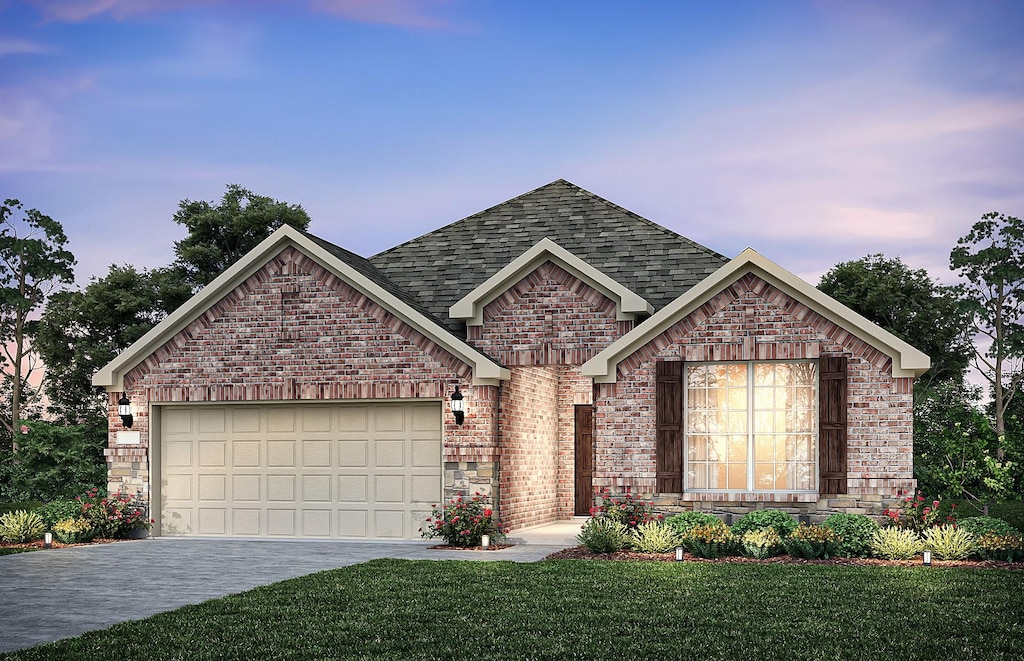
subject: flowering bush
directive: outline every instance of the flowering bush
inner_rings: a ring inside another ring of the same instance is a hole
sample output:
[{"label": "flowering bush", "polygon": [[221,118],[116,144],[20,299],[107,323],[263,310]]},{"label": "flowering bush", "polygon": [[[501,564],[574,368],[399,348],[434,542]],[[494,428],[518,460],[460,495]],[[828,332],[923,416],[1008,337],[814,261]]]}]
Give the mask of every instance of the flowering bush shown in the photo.
[{"label": "flowering bush", "polygon": [[782,549],[782,539],[774,527],[765,527],[767,528],[752,529],[743,534],[741,538],[742,547],[745,555],[758,559],[765,559],[778,554]]},{"label": "flowering bush", "polygon": [[908,494],[903,497],[897,509],[885,509],[884,513],[889,519],[892,525],[903,528],[908,528],[920,534],[929,528],[939,525],[956,523],[955,503],[946,508],[941,501],[941,496],[929,502],[923,495],[920,489],[914,494]]},{"label": "flowering bush", "polygon": [[111,496],[104,496],[98,489],[93,488],[83,497],[76,498],[81,504],[81,516],[89,521],[96,535],[112,539],[126,537],[130,531],[142,529],[148,530],[150,525],[146,515],[146,506],[124,492],[120,492]]},{"label": "flowering bush", "polygon": [[632,545],[636,550],[645,553],[663,553],[670,552],[680,544],[680,537],[673,527],[667,525],[662,522],[653,521],[643,523],[634,528],[632,534],[633,538]]},{"label": "flowering bush", "polygon": [[683,536],[681,542],[685,550],[695,556],[705,558],[715,558],[735,554],[740,540],[724,525],[713,525],[698,526],[691,529]]},{"label": "flowering bush", "polygon": [[1024,561],[1024,536],[1018,533],[1004,534],[993,532],[987,532],[976,539],[974,554],[983,560],[990,560],[1014,562]]},{"label": "flowering bush", "polygon": [[620,522],[605,518],[591,518],[583,525],[576,539],[592,553],[612,553],[627,548],[632,540],[628,527]]},{"label": "flowering bush", "polygon": [[789,537],[783,540],[783,545],[787,553],[792,556],[807,559],[834,557],[843,538],[830,527],[813,525],[800,524]]},{"label": "flowering bush", "polygon": [[630,528],[634,528],[643,523],[654,521],[660,521],[663,517],[654,515],[652,511],[653,504],[637,497],[627,490],[623,497],[611,497],[606,487],[598,492],[598,504],[590,509],[590,517],[595,518],[606,518],[623,523]]},{"label": "flowering bush", "polygon": [[422,536],[428,538],[442,538],[449,546],[464,547],[481,546],[483,535],[488,535],[494,540],[503,539],[504,531],[494,522],[492,509],[487,506],[486,497],[477,492],[470,499],[459,495],[446,506],[433,505],[432,517],[425,519],[428,525],[426,529],[420,528]]}]

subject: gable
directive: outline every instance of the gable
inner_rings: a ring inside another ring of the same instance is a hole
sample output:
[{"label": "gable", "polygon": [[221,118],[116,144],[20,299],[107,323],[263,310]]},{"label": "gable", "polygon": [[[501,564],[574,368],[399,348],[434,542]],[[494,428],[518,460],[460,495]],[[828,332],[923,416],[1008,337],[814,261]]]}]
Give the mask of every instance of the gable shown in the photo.
[{"label": "gable", "polygon": [[373,267],[360,258],[346,251],[330,251],[307,235],[289,226],[283,226],[198,293],[134,344],[101,369],[93,378],[93,384],[114,391],[124,390],[124,375],[141,363],[200,317],[212,314],[211,310],[224,298],[238,295],[236,289],[286,250],[295,249],[318,264],[361,295],[378,304],[398,320],[471,367],[475,384],[496,384],[499,380],[509,378],[507,371],[454,335],[435,320],[392,292],[384,279],[374,277]]},{"label": "gable", "polygon": [[[624,361],[637,362],[632,356],[666,333],[686,333],[723,307],[723,300],[732,300],[739,294],[728,290],[743,278],[752,276],[776,292],[779,306],[804,327],[822,329],[828,327],[835,340],[843,344],[862,343],[861,354],[874,350],[874,363],[891,362],[892,377],[900,378],[920,376],[930,367],[930,359],[923,353],[748,248],[740,255],[703,282],[661,310],[582,366],[583,374],[594,378],[596,383],[615,383],[620,363]],[[720,352],[727,353],[730,345],[740,347],[738,351],[754,351],[752,358],[775,359],[776,355],[756,356],[757,348],[752,344],[748,347],[734,341],[725,343]],[[736,357],[710,357],[702,360],[734,360],[742,358]],[[726,323],[721,328],[727,338],[729,329]],[[685,324],[683,328],[672,330],[679,323]]]},{"label": "gable", "polygon": [[456,333],[462,330],[462,320],[449,318],[450,308],[545,238],[646,301],[656,311],[710,275],[728,261],[724,256],[566,181],[559,180],[373,256],[368,261]]}]

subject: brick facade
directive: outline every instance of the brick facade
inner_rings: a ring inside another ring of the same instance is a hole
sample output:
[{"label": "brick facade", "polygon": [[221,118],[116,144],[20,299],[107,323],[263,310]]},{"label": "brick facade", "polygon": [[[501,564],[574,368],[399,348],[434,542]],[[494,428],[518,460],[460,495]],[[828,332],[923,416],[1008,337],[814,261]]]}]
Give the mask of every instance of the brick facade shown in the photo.
[{"label": "brick facade", "polygon": [[[595,390],[595,488],[608,487],[613,494],[628,490],[656,500],[662,509],[701,509],[723,513],[738,513],[770,503],[783,503],[797,511],[821,513],[843,511],[877,514],[894,499],[898,489],[913,489],[913,420],[912,379],[892,377],[890,358],[759,278],[748,273],[619,364],[616,384],[600,384]],[[642,412],[655,410],[655,363],[659,360],[714,361],[741,360],[814,359],[823,354],[848,356],[848,495],[829,499],[826,494],[718,493],[655,494],[655,416]]]}]

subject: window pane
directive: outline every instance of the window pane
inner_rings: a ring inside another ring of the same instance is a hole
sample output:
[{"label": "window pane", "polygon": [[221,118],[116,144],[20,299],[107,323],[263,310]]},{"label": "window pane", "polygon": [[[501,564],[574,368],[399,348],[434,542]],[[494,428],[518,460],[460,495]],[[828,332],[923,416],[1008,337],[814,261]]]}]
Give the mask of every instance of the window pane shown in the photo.
[{"label": "window pane", "polygon": [[739,461],[746,462],[748,450],[747,435],[735,435],[729,437],[728,450],[728,461],[734,462]]},{"label": "window pane", "polygon": [[747,467],[746,463],[728,463],[728,484],[726,488],[736,490],[746,490],[747,486]]},{"label": "window pane", "polygon": [[758,462],[772,462],[774,459],[774,436],[755,436],[755,454],[754,459]]},{"label": "window pane", "polygon": [[775,464],[771,463],[755,463],[755,489],[762,490],[773,490],[777,488],[785,488],[784,485],[776,486]]},{"label": "window pane", "polygon": [[695,460],[707,460],[707,447],[708,441],[707,436],[695,435],[688,438],[688,459],[692,461]]}]

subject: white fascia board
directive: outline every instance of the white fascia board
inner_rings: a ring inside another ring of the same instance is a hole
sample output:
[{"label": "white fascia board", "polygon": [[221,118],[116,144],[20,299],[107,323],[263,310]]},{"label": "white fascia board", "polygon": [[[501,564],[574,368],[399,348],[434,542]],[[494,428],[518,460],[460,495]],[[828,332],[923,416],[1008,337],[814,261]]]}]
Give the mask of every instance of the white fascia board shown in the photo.
[{"label": "white fascia board", "polygon": [[453,305],[449,310],[451,318],[465,320],[468,326],[479,326],[483,324],[483,311],[486,306],[546,261],[551,261],[603,294],[616,303],[616,316],[618,321],[635,321],[639,315],[646,316],[653,313],[653,306],[643,298],[551,240],[545,237]]},{"label": "white fascia board", "polygon": [[616,370],[620,362],[702,305],[748,272],[756,275],[819,314],[892,358],[892,376],[897,377],[919,377],[930,368],[930,358],[922,352],[804,281],[753,250],[749,248],[608,347],[582,366],[582,373],[600,383],[613,383],[616,379]]},{"label": "white fascia board", "polygon": [[93,379],[93,385],[112,391],[123,391],[123,376],[258,270],[290,244],[315,259],[343,280],[399,317],[408,324],[457,357],[473,367],[473,385],[494,385],[509,378],[509,371],[442,329],[438,324],[396,297],[294,228],[286,225],[280,228],[123,352],[97,372]]}]

